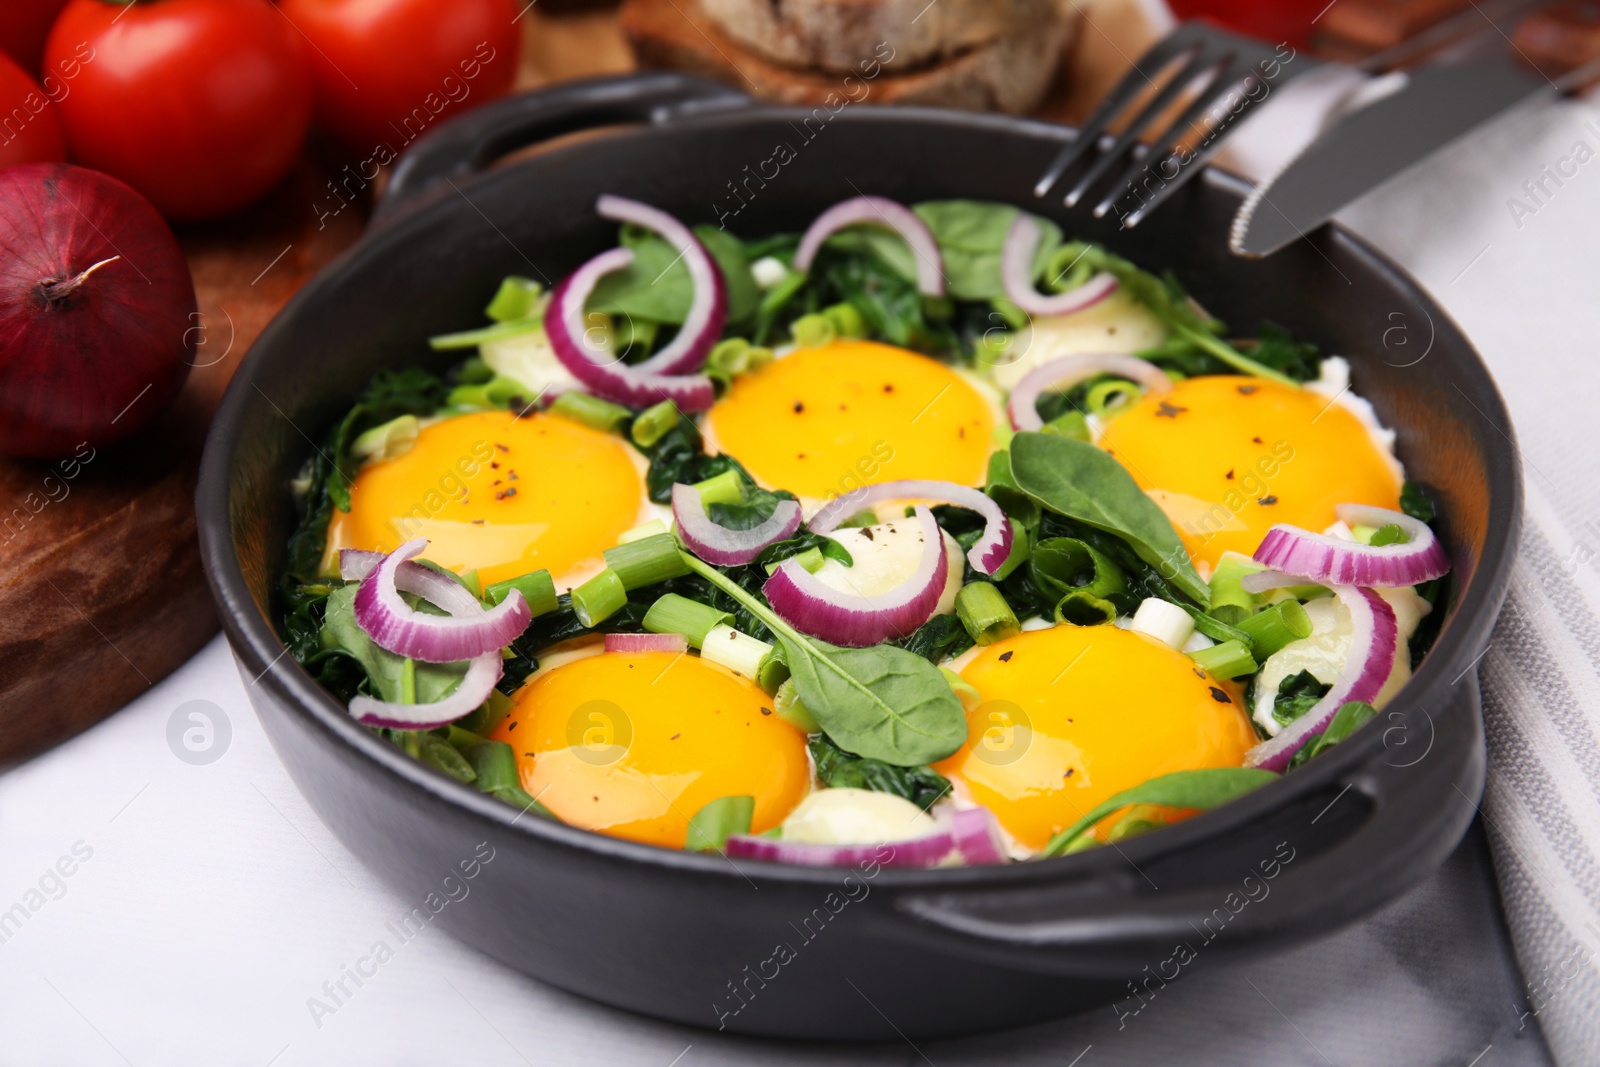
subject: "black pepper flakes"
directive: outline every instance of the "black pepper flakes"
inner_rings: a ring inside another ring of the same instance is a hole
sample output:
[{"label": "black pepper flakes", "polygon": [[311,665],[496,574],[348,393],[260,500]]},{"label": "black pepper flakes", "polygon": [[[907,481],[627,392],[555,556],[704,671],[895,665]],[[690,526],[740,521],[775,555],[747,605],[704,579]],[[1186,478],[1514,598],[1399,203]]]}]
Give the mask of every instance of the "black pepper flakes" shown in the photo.
[{"label": "black pepper flakes", "polygon": [[1231,699],[1225,691],[1214,686],[1210,688],[1210,692],[1213,699],[1220,703],[1227,704],[1231,704]]},{"label": "black pepper flakes", "polygon": [[1075,772],[1075,768],[1068,768],[1063,775],[1064,779],[1071,778]]},{"label": "black pepper flakes", "polygon": [[883,393],[894,393],[894,384],[887,383],[882,387]]},{"label": "black pepper flakes", "polygon": [[1274,494],[1270,494],[1258,499],[1257,503],[1262,506],[1272,506],[1278,504],[1278,497]]},{"label": "black pepper flakes", "polygon": [[1014,654],[1014,651],[1007,651],[998,657],[999,661],[1004,662],[1009,662],[1012,658]]},{"label": "black pepper flakes", "polygon": [[498,442],[494,444],[494,447],[503,453],[509,453],[509,448],[502,444]]},{"label": "black pepper flakes", "polygon": [[517,489],[512,487],[496,493],[495,498],[497,501],[506,499],[517,495]]},{"label": "black pepper flakes", "polygon": [[761,714],[765,716],[771,716],[773,713],[773,709],[763,706],[759,708]]},{"label": "black pepper flakes", "polygon": [[1251,384],[1237,386],[1237,390],[1241,395],[1248,396],[1253,394],[1258,391],[1259,386]]},{"label": "black pepper flakes", "polygon": [[673,735],[668,739],[675,741],[681,737],[681,732]]},{"label": "black pepper flakes", "polygon": [[1164,417],[1174,419],[1180,414],[1186,412],[1187,408],[1173,404],[1165,400],[1159,402],[1157,413],[1155,413],[1157,417]]},{"label": "black pepper flakes", "polygon": [[1226,480],[1233,480],[1235,476],[1235,468],[1230,468],[1225,475]]},{"label": "black pepper flakes", "polygon": [[793,402],[792,409],[794,413],[803,413],[804,409],[804,403],[798,400]]},{"label": "black pepper flakes", "polygon": [[1259,444],[1263,444],[1263,439],[1259,436],[1253,436],[1252,439],[1252,443]]}]

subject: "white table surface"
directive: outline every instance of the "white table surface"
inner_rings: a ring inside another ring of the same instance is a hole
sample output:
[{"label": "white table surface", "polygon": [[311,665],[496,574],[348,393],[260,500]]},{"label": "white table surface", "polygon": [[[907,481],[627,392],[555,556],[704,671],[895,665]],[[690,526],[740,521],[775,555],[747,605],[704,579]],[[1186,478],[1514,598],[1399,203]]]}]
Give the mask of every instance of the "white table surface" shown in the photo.
[{"label": "white table surface", "polygon": [[[409,908],[349,855],[299,797],[261,732],[222,640],[99,727],[0,777],[0,1064],[96,1065],[412,1063],[678,1065],[774,1063],[1077,1065],[1122,1063],[1455,1064],[1483,1067],[1548,1062],[1536,1026],[1521,1027],[1519,976],[1507,971],[1504,935],[1477,836],[1428,884],[1361,926],[1276,958],[1200,968],[1121,1029],[1112,1010],[1000,1035],[911,1046],[820,1047],[746,1040],[653,1021],[602,1007],[519,976],[430,929],[404,945],[336,1014],[315,1020],[307,1001],[387,933],[385,923]],[[1509,117],[1353,208],[1347,219],[1413,270],[1476,340],[1495,369],[1516,416],[1527,463],[1553,471],[1551,494],[1571,531],[1596,513],[1600,484],[1557,461],[1575,440],[1593,441],[1592,427],[1549,417],[1574,390],[1600,396],[1600,370],[1569,380],[1538,373],[1540,354],[1600,337],[1594,256],[1600,231],[1600,161],[1592,162],[1519,228],[1504,203],[1521,182],[1583,138],[1600,147],[1600,136],[1579,125],[1593,111],[1571,104]],[[192,700],[211,701],[232,735],[219,759],[201,766],[178,759],[168,742],[169,719]]]}]

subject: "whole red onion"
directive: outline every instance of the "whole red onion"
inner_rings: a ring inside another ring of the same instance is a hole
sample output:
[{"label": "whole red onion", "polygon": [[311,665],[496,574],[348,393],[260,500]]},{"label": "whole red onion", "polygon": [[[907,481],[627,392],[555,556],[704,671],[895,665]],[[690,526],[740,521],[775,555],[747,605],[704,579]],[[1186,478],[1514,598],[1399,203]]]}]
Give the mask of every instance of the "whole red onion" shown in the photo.
[{"label": "whole red onion", "polygon": [[142,428],[177,395],[192,363],[197,305],[190,273],[172,232],[152,205],[127,185],[98,172],[63,164],[39,163],[0,170],[0,453],[48,458],[70,454],[83,443],[96,447],[124,439]]}]

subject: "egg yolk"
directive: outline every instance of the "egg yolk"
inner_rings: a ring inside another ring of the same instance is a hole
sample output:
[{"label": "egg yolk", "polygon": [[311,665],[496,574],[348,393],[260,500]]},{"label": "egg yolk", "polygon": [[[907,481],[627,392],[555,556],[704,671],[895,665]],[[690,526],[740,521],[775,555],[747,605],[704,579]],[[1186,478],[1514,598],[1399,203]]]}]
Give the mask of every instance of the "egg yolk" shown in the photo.
[{"label": "egg yolk", "polygon": [[557,579],[599,559],[600,552],[638,522],[645,494],[641,476],[621,439],[555,415],[541,413],[519,418],[506,411],[460,415],[424,427],[409,452],[368,466],[354,479],[349,513],[336,512],[329,531],[330,549],[349,547],[387,552],[416,537],[428,538],[427,559],[459,573],[475,569],[485,584],[548,568]]},{"label": "egg yolk", "polygon": [[1098,443],[1119,461],[1167,514],[1192,557],[1213,566],[1226,550],[1252,554],[1271,525],[1286,522],[1318,533],[1336,521],[1335,505],[1348,502],[1397,509],[1400,485],[1390,462],[1361,421],[1345,407],[1316,392],[1254,377],[1203,376],[1180,381],[1164,396],[1148,395],[1110,421]]},{"label": "egg yolk", "polygon": [[574,660],[535,678],[516,695],[514,708],[493,734],[513,746],[525,789],[568,824],[658,846],[683,848],[690,818],[707,803],[725,796],[752,796],[755,801],[752,832],[759,833],[780,823],[811,788],[811,773],[804,734],[772,713],[770,697],[743,676],[694,656],[661,652],[609,653]]},{"label": "egg yolk", "polygon": [[813,498],[832,497],[869,484],[902,479],[936,479],[974,486],[983,484],[994,421],[991,406],[974,386],[950,367],[934,359],[891,346],[863,341],[841,341],[797,351],[737,380],[707,418],[720,450],[735,457],[763,484]]},{"label": "egg yolk", "polygon": [[982,700],[968,715],[968,739],[958,752],[936,765],[967,798],[991,810],[1005,829],[1024,844],[1036,850],[1110,796],[1160,775],[1187,769],[1239,766],[1255,739],[1238,694],[1206,675],[1187,657],[1146,636],[1107,625],[1088,627],[1060,625],[1047,630],[1026,632],[985,647],[960,674],[978,690]]}]

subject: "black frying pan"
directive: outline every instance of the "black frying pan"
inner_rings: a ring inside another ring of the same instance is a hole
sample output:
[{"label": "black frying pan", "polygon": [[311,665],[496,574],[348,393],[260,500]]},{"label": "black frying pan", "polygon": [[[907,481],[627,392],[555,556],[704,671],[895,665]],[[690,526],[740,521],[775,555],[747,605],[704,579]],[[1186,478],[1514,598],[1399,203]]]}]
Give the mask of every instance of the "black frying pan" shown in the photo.
[{"label": "black frying pan", "polygon": [[[1133,232],[1032,200],[1031,184],[1072,132],[1034,121],[942,111],[844,106],[835,114],[763,107],[720,86],[667,74],[578,83],[497,103],[438,130],[402,161],[370,234],[295,298],[252,348],[229,390],[209,439],[197,500],[205,563],[228,635],[264,728],[301,790],[346,845],[438,926],[525,973],[610,1004],[701,1026],[800,1038],[861,1039],[966,1033],[1064,1015],[1176,979],[1199,958],[1274,950],[1352,922],[1415,885],[1446,857],[1469,824],[1485,772],[1475,664],[1502,600],[1520,516],[1520,484],[1506,411],[1483,365],[1454,323],[1389,261],[1335,226],[1263,262],[1229,257],[1225,234],[1246,187],[1211,170]],[[287,483],[319,437],[381,366],[447,364],[423,339],[477,321],[487,293],[509,272],[557,279],[615,241],[615,228],[591,210],[602,191],[643,199],[691,222],[723,221],[744,236],[800,230],[823,208],[860,191],[909,201],[957,195],[1022,203],[1144,265],[1173,270],[1209,309],[1248,328],[1267,318],[1352,359],[1358,388],[1399,433],[1399,455],[1439,501],[1456,584],[1440,639],[1402,694],[1377,720],[1312,764],[1227,807],[1119,846],[1046,861],[992,868],[857,872],[793,868],[662,850],[540,821],[446,778],[370,735],[286,656],[276,630],[271,590],[294,515]],[[490,169],[503,154],[573,131],[622,123],[630,128],[552,148]]]}]

